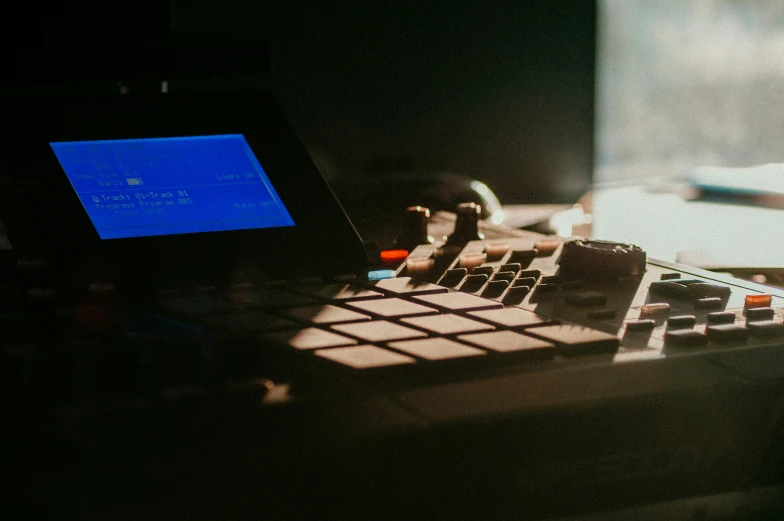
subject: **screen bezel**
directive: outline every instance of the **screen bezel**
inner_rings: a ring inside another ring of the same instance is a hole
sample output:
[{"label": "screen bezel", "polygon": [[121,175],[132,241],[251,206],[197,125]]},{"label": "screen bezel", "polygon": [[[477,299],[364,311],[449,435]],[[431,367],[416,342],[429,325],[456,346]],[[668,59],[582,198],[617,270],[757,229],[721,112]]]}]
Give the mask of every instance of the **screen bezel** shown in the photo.
[{"label": "screen bezel", "polygon": [[[356,232],[269,92],[241,92],[133,95],[86,98],[17,99],[7,108],[15,137],[3,143],[1,212],[13,247],[51,256],[91,253],[122,260],[131,270],[140,265],[157,285],[210,284],[233,283],[256,278],[271,279],[353,272],[367,266],[367,256]],[[50,146],[49,142],[193,136],[215,134],[243,134],[296,224],[292,227],[196,233],[101,240]]]}]

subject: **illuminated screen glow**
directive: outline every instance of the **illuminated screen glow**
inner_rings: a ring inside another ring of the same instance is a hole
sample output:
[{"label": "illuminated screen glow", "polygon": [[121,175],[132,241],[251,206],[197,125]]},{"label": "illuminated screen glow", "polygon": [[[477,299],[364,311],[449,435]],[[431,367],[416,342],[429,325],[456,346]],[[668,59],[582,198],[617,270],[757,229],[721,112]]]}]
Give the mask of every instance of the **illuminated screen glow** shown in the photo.
[{"label": "illuminated screen glow", "polygon": [[50,146],[79,198],[101,239],[111,239],[294,226],[294,222],[242,133],[218,135],[67,142],[51,142]]}]

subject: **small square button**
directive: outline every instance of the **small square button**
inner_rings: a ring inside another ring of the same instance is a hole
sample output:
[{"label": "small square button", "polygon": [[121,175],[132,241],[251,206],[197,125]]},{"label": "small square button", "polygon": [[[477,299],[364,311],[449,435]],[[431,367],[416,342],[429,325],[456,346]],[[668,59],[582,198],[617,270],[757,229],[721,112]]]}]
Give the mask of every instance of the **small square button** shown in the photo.
[{"label": "small square button", "polygon": [[393,366],[416,363],[414,358],[378,347],[364,345],[366,346],[357,346],[327,349],[318,350],[314,354],[322,358],[336,362],[343,365],[357,369],[366,369]]},{"label": "small square button", "polygon": [[375,321],[347,324],[332,325],[333,329],[364,340],[368,342],[380,342],[427,337],[426,333],[397,324],[382,320]]},{"label": "small square button", "polygon": [[607,302],[607,295],[599,292],[589,291],[584,291],[566,295],[564,298],[567,303],[580,307],[600,305],[604,306]]},{"label": "small square button", "polygon": [[467,315],[474,317],[496,324],[509,327],[525,327],[546,324],[555,322],[554,320],[524,309],[513,307],[503,309],[471,312]]},{"label": "small square button", "polygon": [[399,277],[382,280],[372,283],[369,287],[382,292],[400,295],[417,295],[437,293],[444,293],[448,290],[441,286],[413,279],[409,277]]},{"label": "small square button", "polygon": [[346,301],[362,299],[377,298],[384,296],[380,293],[349,284],[337,283],[324,286],[303,286],[295,290],[307,295],[337,301]]},{"label": "small square button", "polygon": [[452,311],[468,311],[480,309],[493,309],[502,308],[503,304],[466,293],[454,292],[456,293],[445,293],[439,294],[418,296],[414,297],[416,300]]},{"label": "small square button", "polygon": [[486,352],[481,350],[458,342],[443,338],[433,338],[429,339],[395,342],[388,344],[390,347],[427,360],[442,360],[474,356],[486,355]]},{"label": "small square button", "polygon": [[511,331],[494,331],[496,332],[480,333],[457,336],[458,339],[481,347],[489,350],[502,353],[519,352],[537,353],[545,357],[552,357],[554,352],[554,345],[547,341]]},{"label": "small square button", "polygon": [[288,346],[300,350],[307,350],[331,347],[357,344],[357,341],[345,337],[334,333],[316,328],[307,328],[301,330],[267,334],[259,336],[259,340],[262,344],[269,343]]},{"label": "small square button", "polygon": [[450,314],[442,314],[444,315],[405,318],[401,320],[406,323],[435,333],[444,335],[484,331],[490,331],[495,329],[493,326],[456,315]]},{"label": "small square button", "polygon": [[600,331],[574,324],[565,324],[532,328],[525,332],[555,343],[560,354],[571,355],[601,353],[613,353],[617,351],[619,346],[619,340],[616,336]]},{"label": "small square button", "polygon": [[423,305],[396,298],[365,300],[348,303],[346,304],[351,307],[385,317],[393,317],[436,314],[437,310]]}]

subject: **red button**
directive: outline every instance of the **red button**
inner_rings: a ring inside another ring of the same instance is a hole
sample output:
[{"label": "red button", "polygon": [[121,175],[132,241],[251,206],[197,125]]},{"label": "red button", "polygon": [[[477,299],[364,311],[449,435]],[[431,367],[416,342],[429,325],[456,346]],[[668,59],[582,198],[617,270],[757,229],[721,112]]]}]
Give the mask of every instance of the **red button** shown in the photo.
[{"label": "red button", "polygon": [[381,261],[386,262],[391,262],[402,261],[407,258],[409,254],[407,250],[399,249],[401,250],[387,250],[381,251],[380,256]]}]

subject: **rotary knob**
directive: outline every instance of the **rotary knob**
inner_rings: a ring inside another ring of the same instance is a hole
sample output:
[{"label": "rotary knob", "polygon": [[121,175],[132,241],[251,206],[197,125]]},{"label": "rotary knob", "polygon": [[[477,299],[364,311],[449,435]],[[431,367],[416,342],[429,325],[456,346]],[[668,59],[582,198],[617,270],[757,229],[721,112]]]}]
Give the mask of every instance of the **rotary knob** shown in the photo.
[{"label": "rotary knob", "polygon": [[481,213],[481,207],[475,203],[472,202],[468,203],[462,203],[457,206],[456,213],[456,222],[454,232],[447,239],[446,246],[457,246],[461,247],[471,241],[477,240],[481,240],[485,237],[478,232],[478,224]]},{"label": "rotary knob", "polygon": [[399,247],[409,251],[413,250],[416,246],[424,244],[431,244],[435,241],[428,233],[428,227],[430,220],[430,212],[428,208],[417,206],[411,206],[406,209],[404,226],[402,235],[396,243]]},{"label": "rotary knob", "polygon": [[646,268],[646,253],[640,248],[634,245],[600,240],[575,240],[564,244],[561,255],[558,261],[560,268],[559,273],[574,275],[591,278],[634,276],[642,275]]}]

